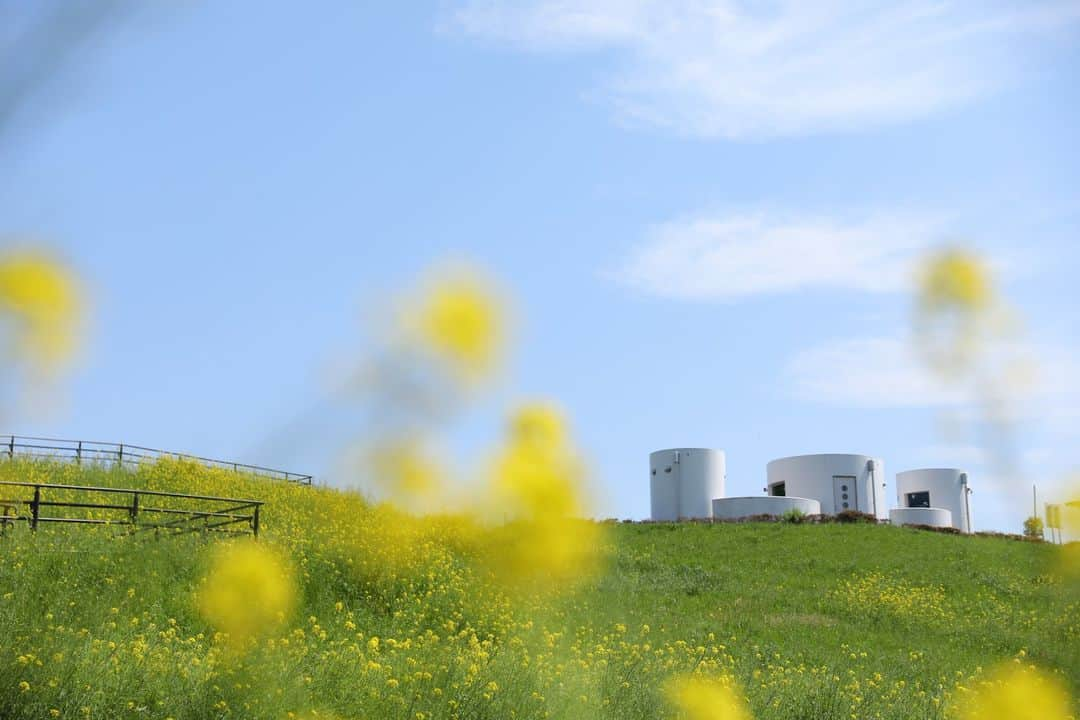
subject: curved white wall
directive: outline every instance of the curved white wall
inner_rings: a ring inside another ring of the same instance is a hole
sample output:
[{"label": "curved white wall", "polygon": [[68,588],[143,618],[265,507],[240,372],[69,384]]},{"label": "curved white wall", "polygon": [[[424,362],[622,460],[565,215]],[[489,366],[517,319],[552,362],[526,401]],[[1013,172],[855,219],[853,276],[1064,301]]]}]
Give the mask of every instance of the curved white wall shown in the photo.
[{"label": "curved white wall", "polygon": [[963,470],[955,468],[930,468],[905,471],[896,474],[897,507],[902,508],[908,507],[908,493],[929,492],[929,504],[931,508],[942,508],[951,511],[952,526],[965,533],[971,532],[970,506],[968,495],[967,475]]},{"label": "curved white wall", "polygon": [[650,454],[650,484],[651,518],[657,521],[673,521],[681,519],[703,519],[712,517],[712,498],[723,497],[726,468],[724,451],[701,448],[677,448],[656,451]]},{"label": "curved white wall", "polygon": [[889,514],[890,523],[897,526],[910,525],[925,525],[933,527],[953,527],[953,514],[947,509],[935,507],[926,508],[922,507],[914,508],[901,507],[892,509]]},{"label": "curved white wall", "polygon": [[885,519],[889,516],[885,501],[884,482],[884,462],[879,458],[853,454],[816,454],[782,458],[769,462],[767,466],[768,493],[772,496],[776,483],[785,483],[785,495],[815,499],[819,501],[822,514],[835,514],[844,510],[855,510],[873,515],[879,519]]},{"label": "curved white wall", "polygon": [[816,515],[821,513],[820,503],[815,499],[796,497],[787,497],[754,496],[746,497],[716,498],[712,500],[712,514],[714,519],[737,519],[757,515],[770,515],[779,516],[791,510],[796,509],[807,515]]}]

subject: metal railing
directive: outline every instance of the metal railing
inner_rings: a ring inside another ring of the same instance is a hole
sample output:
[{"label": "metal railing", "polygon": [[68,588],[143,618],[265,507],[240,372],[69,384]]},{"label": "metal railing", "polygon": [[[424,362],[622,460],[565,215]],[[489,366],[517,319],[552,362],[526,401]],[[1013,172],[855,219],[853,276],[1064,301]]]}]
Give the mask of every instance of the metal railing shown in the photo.
[{"label": "metal railing", "polygon": [[[8,494],[11,487],[33,491],[28,499],[5,497],[0,500],[3,513],[2,527],[25,520],[32,531],[42,523],[67,523],[89,525],[111,525],[128,526],[134,531],[145,530],[183,532],[203,532],[210,531],[258,535],[262,502],[257,500],[135,489],[4,481],[0,481],[0,492]],[[168,507],[169,500],[193,502],[201,507]],[[65,509],[76,509],[83,511],[81,516],[50,514]],[[243,523],[247,526],[241,529],[230,527]],[[27,513],[18,512],[26,507]]]},{"label": "metal railing", "polygon": [[207,466],[248,473],[305,485],[312,485],[312,476],[237,462],[218,460],[192,455],[128,444],[12,435],[0,436],[0,453],[10,458],[21,457],[70,460],[77,463],[88,462],[126,464],[137,464],[144,460],[154,460],[167,457],[197,462]]}]

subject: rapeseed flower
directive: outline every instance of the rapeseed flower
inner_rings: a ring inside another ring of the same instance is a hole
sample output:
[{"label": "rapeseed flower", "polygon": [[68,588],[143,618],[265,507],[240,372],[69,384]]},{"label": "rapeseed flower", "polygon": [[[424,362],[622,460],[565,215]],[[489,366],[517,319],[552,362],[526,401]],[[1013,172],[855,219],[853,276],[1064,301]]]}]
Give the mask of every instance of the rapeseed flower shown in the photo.
[{"label": "rapeseed flower", "polygon": [[297,600],[296,584],[291,567],[279,555],[264,544],[253,541],[243,541],[222,546],[215,552],[210,569],[204,580],[198,596],[198,606],[203,616],[220,631],[227,634],[230,642],[236,647],[250,639],[270,631],[279,626],[290,616]]},{"label": "rapeseed flower", "polygon": [[431,509],[445,491],[445,474],[441,465],[431,452],[416,438],[392,441],[376,447],[369,454],[367,472],[371,473],[373,485],[381,497],[403,508],[418,511]]},{"label": "rapeseed flower", "polygon": [[1003,665],[984,681],[958,706],[958,720],[1071,720],[1070,697],[1064,686],[1058,679],[1032,667],[1023,665],[1017,661]]},{"label": "rapeseed flower", "polygon": [[5,311],[15,322],[15,350],[39,368],[49,370],[57,368],[72,355],[76,343],[75,339],[81,304],[76,280],[67,268],[44,253],[33,251],[18,251],[0,258],[0,311]]},{"label": "rapeseed flower", "polygon": [[671,680],[666,687],[666,693],[669,700],[687,720],[751,720],[752,716],[740,691],[733,679],[726,676],[715,678],[691,676]]},{"label": "rapeseed flower", "polygon": [[492,470],[488,499],[496,518],[508,521],[495,535],[499,549],[494,555],[497,574],[513,583],[542,578],[555,582],[555,586],[587,576],[596,567],[600,545],[600,529],[595,523],[582,519],[588,511],[584,467],[569,439],[569,433],[561,413],[550,403],[531,403],[518,408],[508,422],[507,444],[496,459]]},{"label": "rapeseed flower", "polygon": [[445,365],[456,376],[470,380],[481,377],[491,372],[497,364],[502,351],[506,327],[504,304],[491,282],[474,269],[457,269],[436,274],[417,299],[407,306],[405,325],[417,343]]},{"label": "rapeseed flower", "polygon": [[970,313],[985,309],[993,303],[995,294],[989,272],[983,260],[976,253],[956,248],[941,250],[927,259],[919,273],[918,301],[925,310],[936,312],[955,312]]}]

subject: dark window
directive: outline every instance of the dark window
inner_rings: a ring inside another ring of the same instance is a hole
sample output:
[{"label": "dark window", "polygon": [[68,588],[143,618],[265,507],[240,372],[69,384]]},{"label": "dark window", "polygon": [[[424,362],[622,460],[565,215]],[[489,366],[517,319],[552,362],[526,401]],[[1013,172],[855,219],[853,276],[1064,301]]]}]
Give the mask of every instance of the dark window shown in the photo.
[{"label": "dark window", "polygon": [[930,504],[929,491],[919,491],[921,492],[906,493],[907,506],[912,508],[921,507],[927,508],[931,507]]},{"label": "dark window", "polygon": [[786,496],[786,487],[785,483],[781,482],[782,483],[776,483],[770,486],[770,494],[773,496],[779,496],[781,497]]}]

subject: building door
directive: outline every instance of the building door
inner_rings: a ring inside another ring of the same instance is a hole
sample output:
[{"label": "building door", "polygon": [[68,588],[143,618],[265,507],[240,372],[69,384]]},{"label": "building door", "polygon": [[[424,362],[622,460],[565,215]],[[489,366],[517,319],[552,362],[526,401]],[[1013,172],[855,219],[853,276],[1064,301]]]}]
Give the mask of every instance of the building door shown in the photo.
[{"label": "building door", "polygon": [[834,494],[834,504],[835,512],[839,513],[845,510],[858,510],[858,503],[855,476],[833,476]]}]

